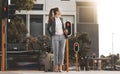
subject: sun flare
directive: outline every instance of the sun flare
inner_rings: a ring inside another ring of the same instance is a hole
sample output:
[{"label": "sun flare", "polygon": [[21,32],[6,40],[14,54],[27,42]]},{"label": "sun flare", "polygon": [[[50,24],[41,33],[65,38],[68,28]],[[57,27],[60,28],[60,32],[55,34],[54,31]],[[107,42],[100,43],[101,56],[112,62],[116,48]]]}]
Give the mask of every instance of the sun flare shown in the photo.
[{"label": "sun flare", "polygon": [[[119,53],[120,55],[120,37],[119,39],[120,35],[120,28],[119,30],[120,26],[119,27],[120,23],[119,20],[120,16],[120,8],[119,10],[120,5],[120,1],[118,0],[95,0],[97,4],[98,19],[99,29],[99,44],[100,56],[101,54],[108,55],[113,53],[115,54]],[[112,33],[114,33],[114,38],[112,41]],[[113,41],[114,47],[112,44]],[[114,49],[114,52],[111,50]]]}]

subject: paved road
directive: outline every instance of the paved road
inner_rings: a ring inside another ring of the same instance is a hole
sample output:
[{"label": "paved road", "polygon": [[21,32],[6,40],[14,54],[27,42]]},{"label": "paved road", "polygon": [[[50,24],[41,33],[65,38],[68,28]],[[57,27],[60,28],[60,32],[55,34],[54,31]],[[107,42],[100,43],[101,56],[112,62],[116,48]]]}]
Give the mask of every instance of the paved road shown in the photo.
[{"label": "paved road", "polygon": [[50,72],[36,71],[9,71],[1,72],[0,70],[0,74],[120,74],[120,71],[80,71],[78,72],[74,71],[64,72],[60,73]]}]

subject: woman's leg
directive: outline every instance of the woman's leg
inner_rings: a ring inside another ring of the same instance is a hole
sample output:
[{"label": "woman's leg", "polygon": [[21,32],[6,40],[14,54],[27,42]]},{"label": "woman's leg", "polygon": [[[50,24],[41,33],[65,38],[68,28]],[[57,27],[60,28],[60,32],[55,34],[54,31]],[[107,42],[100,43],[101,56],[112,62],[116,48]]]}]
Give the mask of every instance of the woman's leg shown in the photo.
[{"label": "woman's leg", "polygon": [[58,49],[59,45],[58,36],[53,36],[52,39],[52,45],[54,57],[54,71],[58,71]]},{"label": "woman's leg", "polygon": [[58,58],[59,64],[59,70],[62,71],[62,66],[64,62],[64,57],[65,47],[65,43],[66,41],[64,36],[61,36],[61,38],[59,44],[59,60]]}]

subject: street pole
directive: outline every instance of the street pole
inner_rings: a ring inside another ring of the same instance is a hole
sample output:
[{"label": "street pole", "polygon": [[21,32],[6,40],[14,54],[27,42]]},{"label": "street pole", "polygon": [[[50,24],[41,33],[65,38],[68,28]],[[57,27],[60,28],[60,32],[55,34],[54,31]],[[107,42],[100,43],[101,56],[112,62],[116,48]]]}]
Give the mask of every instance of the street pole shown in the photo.
[{"label": "street pole", "polygon": [[94,69],[94,58],[93,60],[93,71]]},{"label": "street pole", "polygon": [[76,59],[76,71],[78,71],[78,53],[77,51],[75,55]]},{"label": "street pole", "polygon": [[114,33],[112,33],[112,64],[114,70]]},{"label": "street pole", "polygon": [[5,19],[2,19],[2,60],[1,67],[1,71],[5,71]]},{"label": "street pole", "polygon": [[68,73],[69,69],[69,52],[68,41],[68,37],[66,40],[66,70]]}]

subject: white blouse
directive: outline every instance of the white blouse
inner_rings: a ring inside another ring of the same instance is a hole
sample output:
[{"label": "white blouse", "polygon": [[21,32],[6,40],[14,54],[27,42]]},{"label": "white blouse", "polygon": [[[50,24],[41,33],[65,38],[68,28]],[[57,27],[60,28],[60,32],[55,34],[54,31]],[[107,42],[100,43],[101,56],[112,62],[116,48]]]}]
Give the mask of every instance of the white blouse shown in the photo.
[{"label": "white blouse", "polygon": [[57,19],[55,16],[55,25],[56,23],[55,30],[56,30],[55,34],[58,35],[63,35],[62,23],[59,17]]}]

